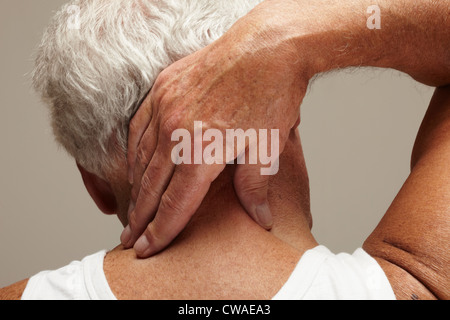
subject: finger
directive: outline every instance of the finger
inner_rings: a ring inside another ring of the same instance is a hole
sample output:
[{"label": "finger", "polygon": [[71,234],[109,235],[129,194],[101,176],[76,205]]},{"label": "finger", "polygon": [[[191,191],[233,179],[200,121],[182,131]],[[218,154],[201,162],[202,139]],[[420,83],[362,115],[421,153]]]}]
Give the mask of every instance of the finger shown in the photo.
[{"label": "finger", "polygon": [[234,177],[234,187],[241,204],[247,212],[253,219],[256,222],[262,227],[269,230],[272,227],[273,221],[268,201],[268,188],[270,176],[265,175],[261,175],[261,165],[256,165],[245,164],[237,166]]},{"label": "finger", "polygon": [[[139,144],[138,148],[136,152],[136,158],[133,167],[133,185],[131,193],[131,201],[133,206],[136,202],[141,188],[142,179],[154,156],[157,154],[159,155],[158,160],[162,160],[160,158],[167,150],[166,142],[158,141],[158,134],[153,121],[148,126],[147,131],[143,135]],[[159,162],[154,163],[159,165]]]},{"label": "finger", "polygon": [[137,157],[137,153],[139,145],[152,119],[152,106],[150,96],[148,96],[144,101],[139,108],[137,112],[131,121],[129,126],[128,145],[127,159],[128,165],[128,179],[131,185],[133,184],[134,176],[134,170]]},{"label": "finger", "polygon": [[170,244],[188,223],[200,206],[212,183],[224,169],[225,165],[182,165],[176,167],[174,174],[168,188],[162,197],[161,202],[154,220],[148,226],[144,233],[135,244],[134,248],[137,254],[141,258],[146,258],[159,252]]},{"label": "finger", "polygon": [[[130,182],[133,186],[131,191],[129,208],[127,213],[128,221],[132,221],[130,217],[134,210],[135,209],[140,190],[142,178],[153,156],[156,145],[156,132],[154,129],[152,124],[150,124],[149,128],[144,135],[139,144],[133,172],[129,173],[129,177]],[[133,236],[133,231],[130,224],[122,232],[120,239],[122,244],[126,249],[132,247],[136,239]],[[144,182],[149,182],[149,178]],[[130,179],[130,175],[134,177]],[[151,172],[149,174],[150,177]]]},{"label": "finger", "polygon": [[129,211],[129,227],[122,238],[122,243],[125,248],[131,248],[153,218],[158,208],[162,196],[166,189],[175,170],[175,165],[171,160],[167,152],[167,146],[163,144],[159,144],[154,156],[141,178],[137,179],[133,187],[132,194],[136,193],[132,198]]}]

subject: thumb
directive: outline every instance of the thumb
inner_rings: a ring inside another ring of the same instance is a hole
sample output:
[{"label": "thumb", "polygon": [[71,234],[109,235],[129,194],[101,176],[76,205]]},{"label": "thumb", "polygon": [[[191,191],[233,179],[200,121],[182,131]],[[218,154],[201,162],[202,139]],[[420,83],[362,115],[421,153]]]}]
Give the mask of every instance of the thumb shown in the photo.
[{"label": "thumb", "polygon": [[242,205],[249,215],[262,227],[268,230],[272,229],[273,219],[269,206],[267,197],[268,193],[269,176],[265,175],[261,175],[261,167],[258,165],[242,165],[237,166],[234,178],[234,186],[238,197]]}]

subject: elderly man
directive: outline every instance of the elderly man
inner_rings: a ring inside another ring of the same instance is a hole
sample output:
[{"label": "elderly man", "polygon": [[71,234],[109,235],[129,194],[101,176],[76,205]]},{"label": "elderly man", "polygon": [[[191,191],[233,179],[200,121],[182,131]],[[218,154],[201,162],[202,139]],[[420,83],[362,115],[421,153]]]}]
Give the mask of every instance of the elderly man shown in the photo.
[{"label": "elderly man", "polygon": [[[160,239],[150,232],[151,240],[145,234],[136,253],[121,246],[109,252],[103,251],[56,271],[45,272],[0,291],[0,298],[47,299],[269,299],[389,299],[448,298],[448,256],[449,165],[447,160],[450,154],[450,94],[448,88],[438,89],[419,134],[413,156],[411,175],[382,222],[365,244],[352,255],[346,254],[335,255],[317,243],[311,233],[308,177],[297,130],[298,110],[284,114],[267,109],[273,120],[270,124],[260,121],[262,112],[252,114],[256,120],[243,123],[242,118],[252,111],[251,99],[259,98],[255,90],[265,90],[266,103],[281,108],[286,104],[299,106],[305,85],[295,77],[285,77],[286,82],[301,89],[281,89],[283,84],[252,87],[246,81],[282,74],[293,66],[287,61],[261,65],[249,59],[253,68],[244,68],[242,62],[218,67],[237,66],[233,75],[225,78],[208,87],[218,93],[222,85],[227,89],[245,84],[249,98],[242,100],[242,111],[233,112],[233,100],[227,92],[230,109],[210,114],[214,107],[199,111],[195,102],[192,109],[171,109],[160,106],[186,105],[176,98],[165,99],[166,87],[177,94],[193,92],[201,103],[207,102],[203,82],[191,87],[163,75],[155,82],[162,70],[183,57],[201,50],[171,68],[197,76],[203,70],[205,78],[217,76],[217,70],[204,70],[198,62],[205,52],[201,49],[220,37],[232,24],[255,6],[259,1],[105,1],[77,1],[80,8],[79,29],[67,23],[70,17],[66,6],[57,14],[45,35],[38,56],[33,80],[51,108],[54,132],[58,140],[75,159],[87,189],[102,212],[116,215],[127,228],[122,236],[125,246],[131,247],[147,219],[139,213],[156,211],[152,204],[145,203],[160,197],[168,185],[191,193],[194,199],[186,215],[192,218],[170,247],[150,259],[138,260],[135,253],[142,256],[160,251],[181,227],[177,226]],[[239,128],[280,128],[280,147],[279,173],[264,178],[263,190],[267,198],[256,205],[245,199],[249,189],[245,184],[258,179],[248,167],[223,164],[191,165],[175,174],[169,184],[173,161],[157,156],[171,154],[173,143],[168,134],[198,116],[210,129],[227,122],[231,111]],[[161,219],[161,212],[177,212],[188,202],[176,202],[170,194],[163,197],[154,221],[167,229],[177,223],[170,214]],[[431,74],[405,63],[418,77],[437,84],[448,84],[448,70],[430,64]],[[248,16],[255,26],[260,26],[254,18],[272,6],[292,7],[296,1],[266,1]],[[142,103],[132,126],[130,160],[138,151],[139,161],[130,172],[127,161],[128,126],[131,118]],[[241,31],[238,23],[225,40],[248,41],[256,38]],[[264,42],[266,33],[259,34],[260,47],[253,47],[260,57],[268,57],[271,51]],[[204,65],[211,66],[223,57],[215,52]],[[279,41],[292,40],[278,28]],[[328,69],[327,62],[317,55],[317,62]],[[280,53],[299,59],[285,48]],[[245,56],[248,48],[234,45]],[[424,16],[441,13],[429,9]],[[178,214],[181,224],[187,221],[185,216]],[[208,179],[198,180],[198,174],[204,174]],[[184,74],[187,85],[193,79]],[[134,145],[142,139],[140,151]],[[196,63],[188,67],[189,58]],[[153,85],[155,90],[145,99]],[[236,56],[230,55],[227,60],[232,61]]]}]

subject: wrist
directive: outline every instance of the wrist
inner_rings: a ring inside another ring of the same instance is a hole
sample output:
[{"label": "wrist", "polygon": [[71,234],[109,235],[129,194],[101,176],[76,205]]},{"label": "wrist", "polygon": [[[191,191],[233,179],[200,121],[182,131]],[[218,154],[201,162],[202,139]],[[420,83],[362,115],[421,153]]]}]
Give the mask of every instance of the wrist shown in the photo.
[{"label": "wrist", "polygon": [[[367,23],[370,14],[368,14],[369,1],[365,0],[353,1],[322,1],[319,5],[303,6],[300,17],[297,22],[299,31],[294,38],[295,45],[302,58],[306,61],[313,75],[320,73],[342,68],[367,66],[380,67],[391,67],[396,65],[404,59],[398,50],[394,51],[387,34],[386,30],[374,30],[368,28]],[[305,1],[299,0],[303,5]]]},{"label": "wrist", "polygon": [[[259,56],[268,63],[277,65],[277,67],[283,69],[285,76],[285,80],[291,77],[303,80],[307,82],[313,77],[316,72],[314,60],[306,48],[302,48],[302,38],[307,35],[309,31],[305,24],[302,23],[303,17],[301,7],[298,0],[266,0],[259,5],[233,27],[235,32],[229,32],[234,39],[234,44],[238,44],[238,48],[239,54],[253,56]],[[241,36],[236,41],[236,35]]]},{"label": "wrist", "polygon": [[[371,11],[373,0],[344,1],[337,1],[329,0],[314,6],[304,6],[297,22],[297,29],[302,31],[297,33],[294,41],[298,50],[307,63],[314,74],[347,67],[369,67],[392,68],[406,73],[419,81],[432,86],[442,86],[450,83],[450,36],[447,31],[450,26],[450,22],[447,18],[450,13],[450,5],[443,3],[438,3],[428,0],[409,2],[386,0],[377,0],[376,11]],[[375,28],[370,28],[371,19],[379,18],[380,25]],[[299,0],[297,2],[303,4],[307,1]]]},{"label": "wrist", "polygon": [[[315,1],[299,0],[266,0],[249,15],[257,28],[256,35],[267,40],[262,45],[274,46],[277,59],[290,59],[290,68],[303,77],[312,78],[315,74],[348,67],[374,67],[395,69],[406,73],[420,82],[434,86],[442,86],[450,83],[450,35],[447,31],[450,27],[450,5],[445,1],[422,0],[409,2],[392,0],[376,0],[376,7],[373,0],[344,1],[340,0]],[[379,27],[371,28],[371,19],[378,19],[380,23]]]},{"label": "wrist", "polygon": [[[294,0],[270,0],[263,2],[248,14],[241,19],[221,38],[209,48],[211,57],[219,57],[222,65],[240,65],[242,69],[253,70],[260,72],[257,76],[264,77],[270,76],[273,80],[282,82],[286,85],[298,85],[306,87],[310,79],[314,74],[309,57],[300,58],[302,53],[296,44],[297,36],[301,31],[298,27],[298,2]],[[217,64],[217,60],[212,59],[213,64]]]},{"label": "wrist", "polygon": [[304,0],[266,0],[237,23],[229,34],[231,46],[238,45],[238,54],[255,56],[262,52],[271,54],[267,59],[277,63],[283,61],[290,74],[295,73],[297,77],[305,78],[309,81],[315,74],[332,70],[338,68],[361,65],[362,61],[381,60],[381,56],[377,58],[368,41],[361,41],[367,28],[366,24],[367,18],[365,14],[368,10],[362,4],[363,0],[355,2],[351,1],[334,0],[313,2]]}]

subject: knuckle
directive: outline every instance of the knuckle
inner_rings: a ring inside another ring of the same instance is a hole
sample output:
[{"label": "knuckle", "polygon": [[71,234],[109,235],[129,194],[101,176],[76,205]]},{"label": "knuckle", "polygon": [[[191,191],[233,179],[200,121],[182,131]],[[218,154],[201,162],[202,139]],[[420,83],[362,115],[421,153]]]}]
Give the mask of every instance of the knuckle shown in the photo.
[{"label": "knuckle", "polygon": [[170,82],[171,75],[165,70],[163,70],[158,76],[153,85],[152,90],[152,105],[155,106],[160,105],[162,100],[166,95],[170,87],[169,80]]},{"label": "knuckle", "polygon": [[166,193],[162,196],[160,206],[160,211],[166,213],[170,213],[170,215],[176,219],[177,217],[181,215],[182,211],[178,200],[174,197]]},{"label": "knuckle", "polygon": [[249,189],[258,191],[259,190],[266,188],[268,185],[268,180],[267,180],[263,178],[251,178],[253,179],[249,179],[248,186]]},{"label": "knuckle", "polygon": [[248,195],[249,196],[260,196],[263,191],[265,190],[265,186],[261,184],[249,184],[241,187],[240,192]]},{"label": "knuckle", "polygon": [[248,181],[248,175],[242,172],[242,170],[241,169],[234,177],[234,184],[240,187],[245,185]]},{"label": "knuckle", "polygon": [[161,86],[170,79],[170,72],[168,70],[164,69],[158,76],[156,82],[155,80],[155,85],[159,88]]},{"label": "knuckle", "polygon": [[252,180],[256,180],[254,178],[255,173],[251,170],[255,170],[253,168],[249,167],[245,167],[241,166],[243,167],[238,168],[236,175],[234,177],[234,183],[240,185],[248,185],[252,183]]},{"label": "knuckle", "polygon": [[194,190],[197,192],[202,192],[200,191],[205,189],[203,188],[207,188],[209,189],[211,185],[218,176],[221,173],[210,173],[208,174],[202,174],[199,176],[197,176],[197,181],[193,183]]},{"label": "knuckle", "polygon": [[259,195],[267,191],[268,185],[268,180],[261,178],[257,178],[250,175],[241,174],[235,176],[234,184],[240,194],[246,194],[250,196],[254,196]]},{"label": "knuckle", "polygon": [[141,144],[138,149],[137,152],[137,160],[141,167],[145,167],[149,164],[150,160],[150,156],[149,153],[145,147]]},{"label": "knuckle", "polygon": [[152,180],[149,176],[145,174],[142,178],[141,180],[141,184],[140,191],[145,198],[155,200],[153,199],[157,198],[157,194],[154,189],[152,182]]},{"label": "knuckle", "polygon": [[178,129],[183,128],[183,122],[180,114],[173,114],[169,116],[162,122],[161,129],[161,133],[163,137],[170,140],[174,131]]}]

